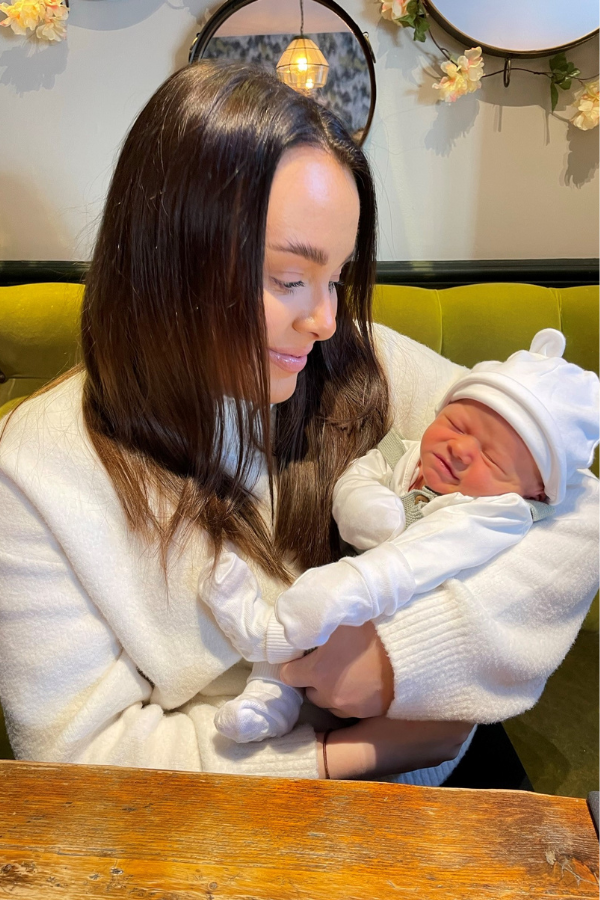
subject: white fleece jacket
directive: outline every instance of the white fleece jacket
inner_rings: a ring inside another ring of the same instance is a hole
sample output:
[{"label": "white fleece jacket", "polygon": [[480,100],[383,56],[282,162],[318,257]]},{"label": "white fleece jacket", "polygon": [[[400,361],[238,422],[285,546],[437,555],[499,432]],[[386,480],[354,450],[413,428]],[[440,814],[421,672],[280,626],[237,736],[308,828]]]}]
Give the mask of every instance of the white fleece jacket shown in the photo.
[{"label": "white fleece jacket", "polygon": [[[215,708],[242,690],[248,669],[198,597],[198,576],[210,559],[202,533],[172,557],[166,582],[158,559],[130,532],[111,484],[86,435],[81,412],[82,376],[75,376],[16,410],[0,442],[0,698],[17,758],[316,778],[317,760],[313,729],[303,724],[284,737],[257,744],[235,744],[218,735],[213,724]],[[446,583],[377,625],[395,671],[395,696],[389,714],[400,718],[440,718],[490,722],[513,716],[532,705],[575,637],[596,587],[597,481],[584,472],[579,482],[571,487],[556,519],[541,523],[519,545],[482,568]],[[381,327],[376,329],[380,356],[388,374],[396,428],[409,439],[417,439],[433,417],[436,403],[462,370],[411,340]],[[450,763],[399,778],[420,783],[440,783],[454,765]],[[283,586],[255,569],[262,595],[275,601]],[[266,480],[262,474],[255,489],[267,506]]]}]

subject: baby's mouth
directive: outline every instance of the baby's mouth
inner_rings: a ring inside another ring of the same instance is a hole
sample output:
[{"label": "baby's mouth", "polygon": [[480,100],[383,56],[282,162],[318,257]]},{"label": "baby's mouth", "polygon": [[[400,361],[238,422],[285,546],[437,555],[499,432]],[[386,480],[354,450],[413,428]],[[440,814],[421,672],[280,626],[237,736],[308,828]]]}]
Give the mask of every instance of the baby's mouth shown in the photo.
[{"label": "baby's mouth", "polygon": [[457,475],[449,463],[442,456],[438,454],[434,454],[440,463],[443,469],[453,480],[458,482],[458,478]]}]

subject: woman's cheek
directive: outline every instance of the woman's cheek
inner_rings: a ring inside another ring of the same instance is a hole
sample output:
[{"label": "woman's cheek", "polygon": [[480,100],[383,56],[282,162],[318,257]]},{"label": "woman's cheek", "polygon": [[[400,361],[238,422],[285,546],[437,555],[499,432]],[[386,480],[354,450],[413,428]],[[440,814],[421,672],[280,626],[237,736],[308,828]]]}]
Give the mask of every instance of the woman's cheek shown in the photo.
[{"label": "woman's cheek", "polygon": [[264,295],[264,302],[265,320],[267,336],[267,344],[269,348],[277,348],[285,332],[287,315],[287,311],[284,303],[270,292],[265,290]]}]

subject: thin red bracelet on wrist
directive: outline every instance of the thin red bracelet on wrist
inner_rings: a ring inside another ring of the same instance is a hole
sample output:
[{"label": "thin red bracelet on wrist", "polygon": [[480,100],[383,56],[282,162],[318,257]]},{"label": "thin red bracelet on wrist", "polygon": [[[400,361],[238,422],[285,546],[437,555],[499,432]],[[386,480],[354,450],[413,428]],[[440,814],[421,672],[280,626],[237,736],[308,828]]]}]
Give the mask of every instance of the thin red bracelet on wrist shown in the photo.
[{"label": "thin red bracelet on wrist", "polygon": [[330,779],[331,777],[329,771],[327,758],[326,743],[328,738],[332,731],[332,729],[326,730],[323,735],[322,742],[323,765],[326,779]]}]

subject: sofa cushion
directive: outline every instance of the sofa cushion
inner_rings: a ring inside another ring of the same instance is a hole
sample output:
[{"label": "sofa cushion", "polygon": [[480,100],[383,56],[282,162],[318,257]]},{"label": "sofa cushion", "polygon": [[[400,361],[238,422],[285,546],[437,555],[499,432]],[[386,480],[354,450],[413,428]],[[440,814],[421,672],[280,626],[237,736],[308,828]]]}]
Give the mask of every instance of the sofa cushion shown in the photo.
[{"label": "sofa cushion", "polygon": [[40,283],[0,288],[0,416],[9,411],[19,399],[27,396],[75,364],[79,358],[79,315],[83,293],[83,285],[63,283]]}]

